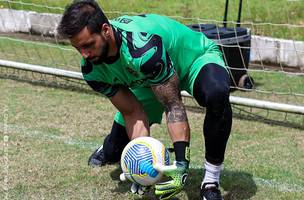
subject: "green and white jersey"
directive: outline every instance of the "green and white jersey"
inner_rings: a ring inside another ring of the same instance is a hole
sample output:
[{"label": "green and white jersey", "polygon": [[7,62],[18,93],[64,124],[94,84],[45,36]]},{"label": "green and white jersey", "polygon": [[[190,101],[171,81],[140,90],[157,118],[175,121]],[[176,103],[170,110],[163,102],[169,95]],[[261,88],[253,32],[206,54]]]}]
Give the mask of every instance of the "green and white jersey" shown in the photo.
[{"label": "green and white jersey", "polygon": [[[149,87],[163,83],[171,77],[175,70],[180,80],[182,89],[185,89],[191,92],[194,81],[188,77],[195,77],[203,65],[207,63],[216,63],[224,66],[220,51],[215,43],[200,32],[196,32],[176,21],[163,16],[152,14],[135,16],[122,16],[110,21],[110,23],[113,28],[119,52],[117,56],[101,63],[92,63],[84,58],[82,61],[82,71],[84,78],[93,89],[109,97],[115,95],[121,85],[134,89],[140,87]],[[209,56],[207,60],[202,56],[210,52],[219,56]]]}]

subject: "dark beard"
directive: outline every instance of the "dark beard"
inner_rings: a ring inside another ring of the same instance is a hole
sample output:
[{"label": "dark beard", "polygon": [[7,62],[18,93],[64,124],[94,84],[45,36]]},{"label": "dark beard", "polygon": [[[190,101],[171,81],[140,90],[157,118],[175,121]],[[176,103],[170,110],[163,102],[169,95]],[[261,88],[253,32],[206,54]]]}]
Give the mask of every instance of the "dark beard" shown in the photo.
[{"label": "dark beard", "polygon": [[104,62],[107,58],[109,50],[109,44],[108,42],[104,42],[106,43],[102,46],[101,53],[101,54],[96,61],[91,61],[95,64],[96,64]]}]

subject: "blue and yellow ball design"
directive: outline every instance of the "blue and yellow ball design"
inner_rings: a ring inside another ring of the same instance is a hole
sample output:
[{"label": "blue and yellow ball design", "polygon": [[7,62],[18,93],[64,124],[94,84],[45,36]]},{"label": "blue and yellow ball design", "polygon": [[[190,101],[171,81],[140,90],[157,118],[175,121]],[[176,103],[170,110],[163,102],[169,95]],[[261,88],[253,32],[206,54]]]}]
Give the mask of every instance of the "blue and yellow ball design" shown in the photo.
[{"label": "blue and yellow ball design", "polygon": [[169,154],[167,150],[163,144],[159,141],[154,138],[150,137],[140,137],[131,141],[125,148],[122,154],[121,159],[121,166],[124,174],[126,178],[133,182],[137,183],[143,186],[148,186],[153,185],[161,179],[162,175],[152,167],[157,163],[164,165],[169,165]]}]

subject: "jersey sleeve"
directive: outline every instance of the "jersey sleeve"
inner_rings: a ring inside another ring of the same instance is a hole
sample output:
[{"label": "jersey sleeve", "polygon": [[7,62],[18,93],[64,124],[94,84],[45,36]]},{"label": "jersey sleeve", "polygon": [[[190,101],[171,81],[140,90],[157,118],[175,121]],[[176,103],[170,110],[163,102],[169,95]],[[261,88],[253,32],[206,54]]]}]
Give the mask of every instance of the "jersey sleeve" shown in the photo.
[{"label": "jersey sleeve", "polygon": [[84,79],[91,88],[95,91],[99,93],[108,97],[109,98],[113,96],[117,93],[119,89],[119,85],[113,85],[97,80],[99,79],[95,76],[98,75],[94,73],[93,66],[91,62],[87,61],[84,59],[82,59],[81,64],[81,69]]},{"label": "jersey sleeve", "polygon": [[174,73],[174,69],[173,65],[164,45],[161,37],[157,35],[153,34],[144,33],[140,33],[137,35],[134,33],[127,33],[128,40],[128,47],[132,57],[133,57],[141,73],[145,75],[146,78],[150,85],[156,85],[161,84],[168,80]]}]

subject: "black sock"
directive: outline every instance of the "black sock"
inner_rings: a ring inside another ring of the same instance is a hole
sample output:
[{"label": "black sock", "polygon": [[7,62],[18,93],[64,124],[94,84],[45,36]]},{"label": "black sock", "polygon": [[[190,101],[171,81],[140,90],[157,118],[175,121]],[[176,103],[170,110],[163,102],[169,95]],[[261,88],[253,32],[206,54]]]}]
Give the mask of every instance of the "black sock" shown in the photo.
[{"label": "black sock", "polygon": [[189,142],[183,141],[177,141],[179,142],[175,142],[173,143],[176,159],[176,161],[185,161],[189,162],[190,160],[190,155]]}]

